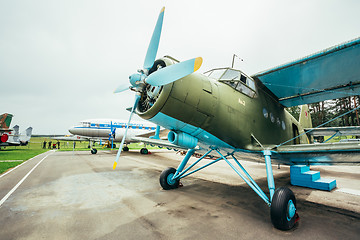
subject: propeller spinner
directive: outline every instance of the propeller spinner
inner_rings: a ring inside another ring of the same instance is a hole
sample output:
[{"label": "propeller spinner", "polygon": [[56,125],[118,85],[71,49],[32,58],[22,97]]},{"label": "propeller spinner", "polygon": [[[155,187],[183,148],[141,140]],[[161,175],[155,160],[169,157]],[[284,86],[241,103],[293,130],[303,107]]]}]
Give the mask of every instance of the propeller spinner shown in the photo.
[{"label": "propeller spinner", "polygon": [[129,77],[130,86],[127,84],[123,84],[118,87],[114,92],[116,93],[131,89],[136,92],[136,96],[133,108],[132,108],[128,123],[114,163],[113,169],[115,169],[122,150],[123,144],[124,144],[131,119],[134,112],[137,107],[142,92],[145,91],[147,84],[154,86],[162,86],[171,83],[188,75],[198,70],[202,63],[202,58],[200,57],[181,62],[159,69],[153,73],[149,74],[149,69],[151,69],[155,62],[159,44],[162,29],[165,7],[163,7],[160,12],[151,40],[147,52],[142,70],[138,70],[138,72],[133,74]]}]

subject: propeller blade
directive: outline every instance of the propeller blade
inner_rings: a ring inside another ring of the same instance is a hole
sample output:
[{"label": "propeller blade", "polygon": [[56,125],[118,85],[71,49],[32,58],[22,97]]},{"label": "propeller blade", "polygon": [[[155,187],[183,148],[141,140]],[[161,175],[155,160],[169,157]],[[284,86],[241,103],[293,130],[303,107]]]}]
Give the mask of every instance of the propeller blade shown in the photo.
[{"label": "propeller blade", "polygon": [[115,162],[114,161],[113,169],[115,169],[117,165],[118,160],[121,154],[122,150],[127,134],[127,133],[134,111],[136,108],[140,99],[140,95],[137,94],[135,97],[135,100],[134,105],[130,114],[130,116],[128,122],[126,126],[125,132],[123,137],[119,148],[118,151]]},{"label": "propeller blade", "polygon": [[129,90],[129,83],[126,83],[119,85],[114,92],[115,93],[119,93],[124,91]]},{"label": "propeller blade", "polygon": [[109,141],[111,137],[111,151],[113,148],[113,137],[114,139],[113,133],[113,129],[112,120],[111,122],[110,131],[111,131],[109,135]]},{"label": "propeller blade", "polygon": [[163,7],[159,15],[154,31],[148,48],[144,63],[144,69],[150,69],[153,65],[156,58],[157,53],[160,39],[164,15],[165,7]]},{"label": "propeller blade", "polygon": [[171,83],[192,73],[198,70],[200,67],[203,61],[201,57],[197,57],[199,58],[196,58],[181,62],[161,69],[149,75],[145,82],[153,86],[162,86]]}]

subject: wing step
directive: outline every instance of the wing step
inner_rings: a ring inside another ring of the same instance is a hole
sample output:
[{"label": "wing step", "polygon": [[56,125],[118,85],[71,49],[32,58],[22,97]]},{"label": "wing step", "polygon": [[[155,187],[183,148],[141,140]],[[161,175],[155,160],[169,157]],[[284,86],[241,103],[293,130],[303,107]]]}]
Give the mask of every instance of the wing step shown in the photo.
[{"label": "wing step", "polygon": [[320,176],[320,172],[318,171],[311,171],[309,167],[310,166],[300,165],[294,165],[290,167],[290,173],[291,183],[292,185],[305,187],[322,190],[329,191],[330,191],[336,187],[336,180],[334,179],[321,178]]}]

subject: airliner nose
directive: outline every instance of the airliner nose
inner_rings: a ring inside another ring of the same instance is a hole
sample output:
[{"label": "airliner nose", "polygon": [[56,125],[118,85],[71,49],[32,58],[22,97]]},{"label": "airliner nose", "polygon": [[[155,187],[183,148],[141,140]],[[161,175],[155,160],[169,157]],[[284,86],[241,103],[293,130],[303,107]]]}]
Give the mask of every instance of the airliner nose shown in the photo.
[{"label": "airliner nose", "polygon": [[72,127],[68,129],[69,132],[74,135],[79,135],[79,129],[75,127]]}]

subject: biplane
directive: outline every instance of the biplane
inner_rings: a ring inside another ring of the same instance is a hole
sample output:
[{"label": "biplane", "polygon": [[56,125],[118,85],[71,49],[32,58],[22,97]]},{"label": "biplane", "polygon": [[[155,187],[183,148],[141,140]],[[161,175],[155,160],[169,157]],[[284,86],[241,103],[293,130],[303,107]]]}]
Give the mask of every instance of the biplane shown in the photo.
[{"label": "biplane", "polygon": [[[292,165],[296,164],[329,163],[337,161],[347,161],[343,154],[351,156],[349,162],[359,161],[360,145],[356,142],[314,144],[311,137],[318,131],[327,131],[339,132],[339,129],[322,128],[322,129],[313,128],[307,104],[343,97],[360,95],[360,38],[338,45],[284,65],[250,76],[238,69],[228,68],[213,69],[202,74],[196,72],[202,64],[202,57],[181,61],[169,56],[156,59],[162,27],[165,7],[160,13],[148,48],[143,67],[129,77],[129,83],[120,85],[114,92],[121,92],[129,89],[135,92],[135,99],[128,122],[130,122],[134,113],[145,119],[170,130],[167,140],[139,138],[138,141],[180,149],[186,149],[187,153],[177,168],[167,168],[160,174],[160,185],[166,190],[178,188],[181,179],[220,161],[225,161],[259,196],[270,208],[271,221],[276,228],[286,230],[292,229],[298,218],[295,195],[288,187],[275,188],[272,166],[272,161]],[[265,160],[269,192],[269,197],[264,192],[241,164],[241,159],[248,154],[257,154]],[[300,120],[295,119],[285,108],[289,107],[302,105]],[[219,158],[193,170],[194,166],[211,153]],[[196,152],[204,154],[194,163],[187,167],[188,160]],[[122,141],[113,168],[117,165],[126,133]],[[337,154],[342,154],[340,160]],[[357,127],[355,133],[360,132]]]}]

